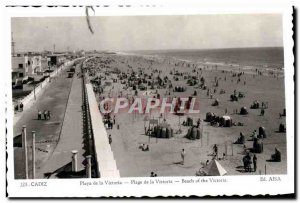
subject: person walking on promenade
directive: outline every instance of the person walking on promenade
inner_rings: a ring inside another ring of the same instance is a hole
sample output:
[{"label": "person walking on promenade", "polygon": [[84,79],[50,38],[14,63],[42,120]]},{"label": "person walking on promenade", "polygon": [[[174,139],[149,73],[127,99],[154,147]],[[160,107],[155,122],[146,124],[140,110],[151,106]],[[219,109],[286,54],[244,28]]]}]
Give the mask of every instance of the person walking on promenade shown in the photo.
[{"label": "person walking on promenade", "polygon": [[185,154],[185,150],[183,148],[181,152],[181,157],[182,161],[181,164],[184,165]]},{"label": "person walking on promenade", "polygon": [[22,102],[20,104],[20,110],[22,113],[23,109],[24,106]]},{"label": "person walking on promenade", "polygon": [[253,160],[253,166],[254,172],[256,172],[257,166],[257,158],[255,154],[254,153]]},{"label": "person walking on promenade", "polygon": [[44,120],[47,120],[47,110],[44,110],[43,116],[44,114]]},{"label": "person walking on promenade", "polygon": [[114,114],[113,121],[114,126],[116,122],[115,118],[115,115]]},{"label": "person walking on promenade", "polygon": [[38,120],[41,120],[42,118],[42,113],[39,109],[38,114]]}]

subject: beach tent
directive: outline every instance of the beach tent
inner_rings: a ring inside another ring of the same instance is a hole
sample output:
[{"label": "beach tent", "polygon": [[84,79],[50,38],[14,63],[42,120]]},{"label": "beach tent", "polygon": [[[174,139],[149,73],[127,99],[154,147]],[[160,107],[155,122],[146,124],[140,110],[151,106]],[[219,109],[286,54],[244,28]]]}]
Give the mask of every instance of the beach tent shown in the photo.
[{"label": "beach tent", "polygon": [[259,138],[254,138],[253,143],[253,147],[252,152],[257,153],[262,153],[263,151],[263,144],[262,140],[257,139]]},{"label": "beach tent", "polygon": [[279,132],[286,132],[286,128],[284,124],[282,122],[279,126]]},{"label": "beach tent", "polygon": [[209,122],[215,119],[215,117],[216,117],[214,113],[208,112],[206,113],[206,117],[205,121],[208,122]]},{"label": "beach tent", "polygon": [[215,99],[215,100],[212,104],[212,106],[218,106],[220,101],[218,100],[220,99]]},{"label": "beach tent", "polygon": [[185,87],[181,86],[176,86],[174,90],[176,92],[183,92],[187,89]]},{"label": "beach tent", "polygon": [[256,101],[254,101],[250,108],[253,109],[258,109],[259,107],[259,103],[256,99]]},{"label": "beach tent", "polygon": [[231,127],[232,125],[232,118],[229,116],[224,115],[224,116],[221,117],[220,121],[220,125],[224,127]]},{"label": "beach tent", "polygon": [[153,136],[159,138],[169,138],[173,137],[173,127],[172,129],[169,125],[165,125],[161,124],[159,125],[158,125],[154,127],[154,131],[152,135]]},{"label": "beach tent", "polygon": [[221,165],[218,161],[214,159],[215,160],[212,160],[209,164],[205,166],[201,169],[200,170],[204,172],[207,176],[222,176],[226,174],[227,172]]},{"label": "beach tent", "polygon": [[258,139],[259,138],[266,138],[267,137],[266,132],[266,131],[265,127],[260,126],[259,129]]},{"label": "beach tent", "polygon": [[186,136],[185,136],[186,138],[191,140],[200,139],[200,130],[197,128],[192,126],[192,127],[189,128]]},{"label": "beach tent", "polygon": [[240,114],[243,115],[247,115],[248,113],[248,111],[246,107],[242,107],[240,110]]}]

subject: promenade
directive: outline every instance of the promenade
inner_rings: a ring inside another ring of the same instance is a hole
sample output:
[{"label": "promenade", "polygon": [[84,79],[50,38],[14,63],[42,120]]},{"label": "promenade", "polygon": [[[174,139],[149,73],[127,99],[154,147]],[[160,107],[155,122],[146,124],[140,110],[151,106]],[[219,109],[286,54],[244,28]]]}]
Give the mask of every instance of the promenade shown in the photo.
[{"label": "promenade", "polygon": [[[72,150],[78,150],[77,159],[77,163],[78,171],[84,170],[84,165],[82,164],[84,160],[84,152],[85,154],[83,139],[82,106],[82,78],[75,75],[72,84],[69,98],[61,133],[59,141],[51,156],[40,171],[39,175],[41,176],[42,174],[49,173],[51,178],[55,178],[57,174],[56,171],[63,168],[71,165],[72,158]],[[76,72],[80,72],[79,65],[76,69]]]},{"label": "promenade", "polygon": [[[32,165],[31,154],[32,154],[31,145],[32,136],[31,132],[36,130],[36,178],[43,178],[43,171],[40,171],[53,153],[53,151],[59,143],[64,121],[70,93],[72,85],[73,78],[68,78],[68,72],[67,74],[68,66],[55,77],[29,109],[23,112],[21,117],[14,124],[14,137],[21,134],[22,126],[26,124],[27,132],[28,154],[29,174],[29,178],[31,178]],[[14,147],[14,171],[16,179],[20,179],[25,178],[25,168],[22,148]],[[40,109],[42,111],[47,110],[51,110],[51,120],[37,120],[37,114]],[[81,92],[81,88],[77,91]]]}]

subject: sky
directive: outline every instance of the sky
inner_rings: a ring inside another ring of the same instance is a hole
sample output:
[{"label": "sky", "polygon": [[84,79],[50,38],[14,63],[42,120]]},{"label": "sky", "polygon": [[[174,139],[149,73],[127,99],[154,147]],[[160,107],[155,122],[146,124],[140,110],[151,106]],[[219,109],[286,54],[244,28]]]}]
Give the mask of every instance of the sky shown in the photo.
[{"label": "sky", "polygon": [[112,17],[99,17],[93,16],[90,19],[94,34],[89,31],[85,17],[26,17],[12,18],[11,23],[16,52],[29,51],[40,51],[47,50],[52,51],[55,43],[55,51],[67,51],[68,47],[70,51],[77,50],[106,50],[110,51],[151,50],[188,49],[206,49],[229,48],[258,47],[283,47],[282,15],[276,14],[236,14],[226,15],[200,15],[178,16],[134,16]]}]

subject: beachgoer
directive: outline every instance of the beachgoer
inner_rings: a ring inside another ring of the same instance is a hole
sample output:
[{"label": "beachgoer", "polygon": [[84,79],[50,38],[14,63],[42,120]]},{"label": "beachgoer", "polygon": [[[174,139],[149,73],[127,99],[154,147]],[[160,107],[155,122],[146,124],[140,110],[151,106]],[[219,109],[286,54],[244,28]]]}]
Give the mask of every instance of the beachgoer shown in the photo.
[{"label": "beachgoer", "polygon": [[110,134],[109,136],[109,144],[113,143],[112,142],[112,139]]},{"label": "beachgoer", "polygon": [[51,113],[48,109],[47,114],[47,118],[50,119],[51,117]]},{"label": "beachgoer", "polygon": [[22,101],[20,104],[20,110],[22,113],[23,110],[23,106],[24,108]]},{"label": "beachgoer", "polygon": [[254,153],[253,160],[253,166],[254,172],[256,172],[257,166],[257,158],[255,154]]},{"label": "beachgoer", "polygon": [[218,154],[218,148],[216,144],[214,144],[213,149],[213,154],[216,158]]},{"label": "beachgoer", "polygon": [[44,120],[47,120],[47,110],[44,110],[43,116],[44,114]]},{"label": "beachgoer", "polygon": [[184,165],[185,151],[186,150],[182,149],[181,154],[182,161],[181,164]]},{"label": "beachgoer", "polygon": [[197,128],[199,128],[201,122],[199,117],[199,119],[197,121]]},{"label": "beachgoer", "polygon": [[264,108],[261,108],[261,114],[260,112],[261,116],[264,116],[265,111]]},{"label": "beachgoer", "polygon": [[257,134],[255,129],[252,134],[252,138],[254,139],[257,138]]},{"label": "beachgoer", "polygon": [[38,111],[38,120],[41,120],[42,116],[42,112],[40,111]]}]

